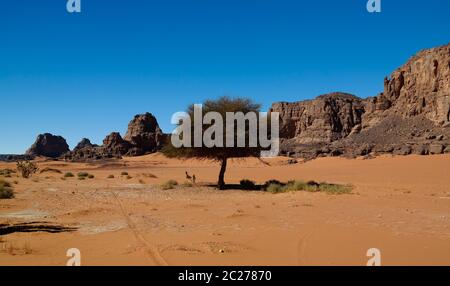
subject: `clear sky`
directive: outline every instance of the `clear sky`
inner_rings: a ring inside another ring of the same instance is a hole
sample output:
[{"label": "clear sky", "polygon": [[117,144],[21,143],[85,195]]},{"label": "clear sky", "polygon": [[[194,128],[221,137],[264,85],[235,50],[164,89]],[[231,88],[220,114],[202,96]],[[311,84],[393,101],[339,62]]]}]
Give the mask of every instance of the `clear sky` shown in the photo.
[{"label": "clear sky", "polygon": [[383,79],[418,51],[450,42],[450,0],[382,0],[382,14],[369,14],[366,10],[366,0],[313,0],[309,1],[291,0],[82,0],[82,14],[70,14],[66,12],[66,0],[1,0],[0,7],[0,153],[23,153],[39,133],[49,132],[65,137],[72,148],[84,136],[99,144],[105,136],[113,131],[125,132],[128,122],[136,113],[150,112],[155,114],[164,131],[171,132],[170,117],[175,112],[185,110],[187,105],[223,95],[251,97],[267,109],[274,101],[297,101],[334,91],[350,92],[361,97],[374,96],[383,90]]}]

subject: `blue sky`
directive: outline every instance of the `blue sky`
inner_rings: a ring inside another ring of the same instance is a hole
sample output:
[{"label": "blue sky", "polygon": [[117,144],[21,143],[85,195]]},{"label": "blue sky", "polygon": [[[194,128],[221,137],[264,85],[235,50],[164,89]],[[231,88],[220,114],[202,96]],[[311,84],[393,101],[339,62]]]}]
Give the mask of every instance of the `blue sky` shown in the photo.
[{"label": "blue sky", "polygon": [[72,147],[84,136],[99,144],[112,131],[125,132],[129,120],[136,114],[148,111],[156,115],[162,128],[167,132],[171,132],[170,117],[175,112],[184,110],[188,104],[225,95],[251,97],[267,109],[274,101],[297,101],[334,91],[350,92],[361,97],[373,96],[382,91],[384,78],[419,50],[444,44],[450,42],[450,0],[382,0],[382,14],[370,14],[365,10],[367,0],[316,0],[312,1],[260,0],[82,0],[82,14],[70,14],[66,12],[66,0],[2,0],[0,6],[0,135],[0,153],[23,153],[39,133],[49,132],[64,136]]}]

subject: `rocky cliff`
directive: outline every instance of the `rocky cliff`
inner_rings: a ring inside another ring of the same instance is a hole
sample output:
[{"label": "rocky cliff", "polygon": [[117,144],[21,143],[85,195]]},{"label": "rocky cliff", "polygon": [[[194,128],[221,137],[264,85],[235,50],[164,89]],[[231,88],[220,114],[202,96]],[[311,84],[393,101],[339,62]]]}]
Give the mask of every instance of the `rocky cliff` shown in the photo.
[{"label": "rocky cliff", "polygon": [[280,112],[280,131],[282,154],[310,159],[320,156],[333,156],[344,155],[349,157],[374,155],[388,153],[401,155],[414,154],[437,154],[450,151],[450,44],[444,46],[419,52],[384,81],[384,91],[377,96],[365,99],[343,93],[334,93],[320,96],[313,100],[291,103],[274,103],[270,111]]}]

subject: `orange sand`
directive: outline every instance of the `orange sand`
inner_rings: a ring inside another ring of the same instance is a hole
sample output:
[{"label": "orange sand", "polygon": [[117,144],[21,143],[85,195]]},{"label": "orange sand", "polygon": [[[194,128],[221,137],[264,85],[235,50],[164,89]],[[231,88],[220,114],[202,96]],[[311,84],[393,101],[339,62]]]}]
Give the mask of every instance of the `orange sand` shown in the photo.
[{"label": "orange sand", "polygon": [[[82,265],[366,265],[368,258],[365,254],[369,248],[381,249],[382,265],[450,265],[450,155],[434,156],[382,157],[371,160],[350,160],[339,158],[325,158],[289,166],[286,158],[271,159],[268,166],[255,159],[232,161],[226,175],[227,183],[236,183],[245,178],[261,183],[271,179],[286,181],[291,179],[312,180],[354,185],[353,195],[336,195],[301,192],[281,194],[239,191],[220,191],[204,186],[185,187],[164,191],[157,186],[168,179],[174,179],[181,183],[185,181],[185,171],[196,175],[200,184],[216,182],[219,166],[213,162],[169,160],[159,154],[124,159],[113,163],[99,164],[81,164],[58,162],[39,162],[39,168],[52,167],[67,172],[86,171],[95,175],[95,179],[81,181],[76,178],[61,180],[62,174],[50,173],[39,174],[28,180],[14,177],[6,180],[19,182],[15,185],[16,199],[0,201],[0,224],[14,225],[25,222],[33,222],[37,225],[51,225],[73,227],[76,231],[59,233],[35,232],[14,232],[0,237],[0,265],[66,265],[66,249],[77,248],[82,252]],[[14,164],[0,163],[0,168],[15,168]],[[128,179],[119,175],[126,170],[132,178]],[[115,179],[106,179],[112,173]]]}]

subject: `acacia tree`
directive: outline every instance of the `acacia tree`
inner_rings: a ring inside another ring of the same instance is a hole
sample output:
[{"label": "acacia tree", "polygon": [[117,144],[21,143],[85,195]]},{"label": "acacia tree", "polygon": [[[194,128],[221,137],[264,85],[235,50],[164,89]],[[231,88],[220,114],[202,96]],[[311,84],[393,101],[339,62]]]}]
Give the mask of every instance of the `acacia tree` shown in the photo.
[{"label": "acacia tree", "polygon": [[[235,124],[232,135],[227,134],[225,126],[221,131],[221,136],[215,133],[211,136],[216,140],[223,141],[222,147],[212,146],[206,146],[202,139],[201,146],[194,147],[194,134],[195,108],[192,104],[188,109],[186,113],[188,115],[187,120],[190,120],[191,136],[187,140],[191,142],[190,147],[175,147],[171,141],[161,150],[167,157],[176,158],[194,158],[218,161],[221,165],[217,184],[219,189],[225,189],[225,174],[227,167],[228,159],[234,158],[255,157],[259,157],[263,148],[258,147],[250,146],[249,141],[250,125],[248,121],[245,121],[244,137],[246,142],[245,147],[237,147],[238,133],[237,124]],[[220,114],[224,123],[228,113],[237,113],[241,112],[245,114],[252,112],[259,117],[259,113],[261,106],[250,99],[244,98],[236,98],[222,97],[216,100],[208,100],[203,103],[202,108],[202,118],[208,113],[213,112]],[[202,119],[202,134],[216,123],[213,119],[209,124],[204,123]],[[235,147],[226,147],[227,135],[233,137]],[[186,136],[183,133],[180,137]],[[182,124],[179,120],[178,125]],[[242,129],[240,134],[242,137]]]}]

